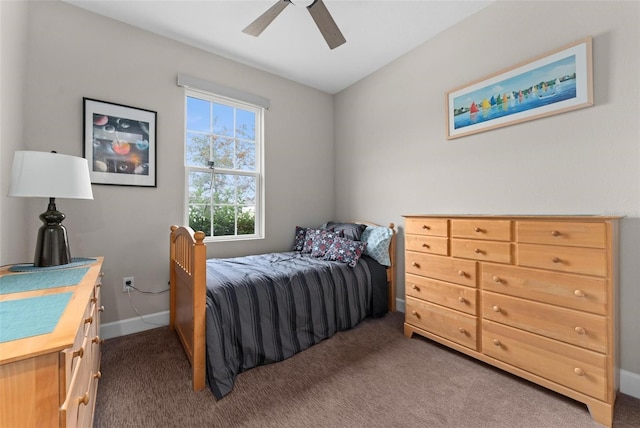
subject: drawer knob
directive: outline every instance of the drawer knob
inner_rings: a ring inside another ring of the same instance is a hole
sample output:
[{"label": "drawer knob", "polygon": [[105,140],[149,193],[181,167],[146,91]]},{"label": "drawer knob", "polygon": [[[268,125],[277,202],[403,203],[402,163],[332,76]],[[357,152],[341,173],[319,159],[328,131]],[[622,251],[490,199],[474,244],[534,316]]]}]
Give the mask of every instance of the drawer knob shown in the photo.
[{"label": "drawer knob", "polygon": [[102,343],[102,342],[97,334],[92,340],[92,343]]},{"label": "drawer knob", "polygon": [[555,237],[560,236],[560,232],[556,230],[552,230],[554,231],[551,231],[551,235]]},{"label": "drawer knob", "polygon": [[99,274],[100,277],[104,277],[105,276],[104,272],[101,271]]},{"label": "drawer knob", "polygon": [[419,291],[419,287],[417,285],[413,284],[411,288],[414,290]]},{"label": "drawer knob", "polygon": [[420,266],[420,264],[416,262],[412,262],[411,264],[414,268],[415,267],[419,268]]},{"label": "drawer knob", "polygon": [[82,404],[87,405],[89,404],[89,394],[87,393],[86,392],[83,396],[78,398],[78,404]]},{"label": "drawer knob", "polygon": [[560,261],[561,260],[557,257],[554,257],[550,260],[554,263],[559,263]]},{"label": "drawer knob", "polygon": [[98,308],[98,312],[104,312],[105,309],[103,305],[102,305]]},{"label": "drawer knob", "polygon": [[98,371],[98,372],[94,374],[94,378],[96,379],[100,379],[102,375],[101,376],[101,371]]},{"label": "drawer knob", "polygon": [[86,318],[85,317],[84,323],[92,323],[93,321],[93,317],[91,316]]},{"label": "drawer knob", "polygon": [[495,339],[494,338],[493,343],[495,346],[500,347],[502,345],[500,341],[497,339]]},{"label": "drawer knob", "polygon": [[473,251],[477,254],[480,254],[484,252],[480,249],[478,248],[477,248]]},{"label": "drawer knob", "polygon": [[460,270],[456,273],[460,276],[464,276],[462,277],[466,276],[466,273],[464,271]]},{"label": "drawer knob", "polygon": [[459,298],[458,296],[458,301],[461,303],[465,303],[466,301],[466,299],[464,297],[460,296]]},{"label": "drawer knob", "polygon": [[97,283],[96,283],[95,287],[98,288],[102,286],[103,285],[99,282]]},{"label": "drawer knob", "polygon": [[422,246],[424,248],[430,248],[430,247],[427,243],[423,243]]},{"label": "drawer knob", "polygon": [[414,309],[412,312],[412,315],[416,317],[416,318],[420,318],[420,314],[416,311]]},{"label": "drawer knob", "polygon": [[466,330],[463,328],[461,327],[458,329],[460,333],[465,334],[466,334]]},{"label": "drawer knob", "polygon": [[84,354],[84,348],[82,347],[72,353],[72,358],[74,358],[78,357],[82,358]]},{"label": "drawer knob", "polygon": [[96,298],[95,296],[91,298],[90,301],[92,303],[96,303],[98,299],[97,300],[97,296]]},{"label": "drawer knob", "polygon": [[586,333],[586,331],[583,327],[577,326],[579,327],[575,327],[575,329],[574,329],[576,333],[582,335]]},{"label": "drawer knob", "polygon": [[574,295],[578,297],[585,297],[585,295],[584,291],[580,290],[581,289],[577,289],[574,291]]},{"label": "drawer knob", "polygon": [[498,283],[502,282],[500,278],[497,276],[493,276],[492,279],[494,282]]},{"label": "drawer knob", "polygon": [[492,308],[493,311],[498,313],[501,312],[501,308],[499,306],[496,305],[492,306]]},{"label": "drawer knob", "polygon": [[426,225],[422,225],[424,226],[422,228],[426,230],[430,230],[431,229],[430,226]]},{"label": "drawer knob", "polygon": [[584,376],[585,374],[584,370],[580,368],[575,368],[574,371],[575,374],[579,376]]},{"label": "drawer knob", "polygon": [[479,228],[480,227],[475,227],[474,231],[478,233],[484,232],[483,229]]}]

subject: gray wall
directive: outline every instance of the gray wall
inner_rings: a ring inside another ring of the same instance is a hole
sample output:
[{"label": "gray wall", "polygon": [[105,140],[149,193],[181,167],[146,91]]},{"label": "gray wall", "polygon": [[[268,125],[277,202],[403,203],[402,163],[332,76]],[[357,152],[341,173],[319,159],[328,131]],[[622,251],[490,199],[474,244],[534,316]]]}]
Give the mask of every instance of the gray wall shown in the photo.
[{"label": "gray wall", "polygon": [[[520,2],[497,2],[335,96],[336,138],[336,215],[340,218],[360,218],[367,215],[373,221],[403,223],[402,214],[601,214],[626,216],[621,225],[620,313],[621,317],[621,367],[631,372],[640,374],[640,335],[636,334],[640,318],[637,307],[640,297],[639,142],[640,72],[640,2]],[[595,103],[592,107],[453,140],[445,140],[445,92],[590,35],[593,37]],[[399,266],[404,266],[402,228],[399,243]],[[398,297],[404,298],[404,278],[400,273]]]},{"label": "gray wall", "polygon": [[[24,149],[59,152],[82,157],[82,97],[88,97],[158,111],[157,152],[158,188],[93,185],[94,200],[58,200],[58,208],[68,216],[65,222],[69,235],[72,256],[104,256],[104,323],[136,317],[135,312],[122,288],[122,277],[134,275],[137,288],[156,292],[168,287],[168,242],[170,225],[183,223],[184,170],[183,165],[184,123],[184,90],[176,86],[177,73],[182,72],[269,98],[272,103],[265,120],[266,233],[264,240],[208,245],[209,256],[230,256],[290,249],[296,225],[317,225],[330,219],[334,212],[333,177],[334,173],[333,116],[333,99],[331,95],[155,35],[61,2],[50,2],[29,2],[26,46],[17,46],[26,57],[16,53],[16,60],[26,60],[26,79],[14,76],[24,87],[5,102],[24,99],[24,119],[13,133]],[[2,255],[1,264],[31,261],[35,247],[35,235],[40,223],[38,215],[46,209],[46,198],[26,201],[26,212],[3,208],[3,216],[26,219],[20,222],[3,222],[2,233],[11,236],[11,246]],[[150,314],[168,310],[168,294],[150,296],[134,293],[133,300],[141,314]],[[13,198],[6,197],[9,168],[2,162],[2,203],[15,203]],[[3,157],[12,158],[15,147],[5,146],[4,136],[0,151]],[[3,113],[2,128],[12,119]],[[2,2],[3,14],[10,9]],[[14,29],[17,35],[26,30]]]}]

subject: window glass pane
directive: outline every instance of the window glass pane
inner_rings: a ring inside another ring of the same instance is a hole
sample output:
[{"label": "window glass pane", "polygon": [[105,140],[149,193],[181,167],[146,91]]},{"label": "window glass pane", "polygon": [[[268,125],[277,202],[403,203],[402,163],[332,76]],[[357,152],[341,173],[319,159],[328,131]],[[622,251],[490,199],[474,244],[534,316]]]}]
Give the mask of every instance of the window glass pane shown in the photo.
[{"label": "window glass pane", "polygon": [[234,205],[236,202],[236,194],[235,190],[236,186],[236,176],[227,174],[214,174],[214,202],[216,205],[225,204]]},{"label": "window glass pane", "polygon": [[238,141],[237,145],[236,160],[236,169],[247,171],[256,171],[255,154],[255,143],[251,142],[243,141]]},{"label": "window glass pane", "polygon": [[211,211],[210,206],[199,205],[195,205],[189,204],[189,226],[195,231],[201,231],[205,233],[205,236],[211,236]]},{"label": "window glass pane", "polygon": [[249,140],[255,140],[255,113],[253,112],[240,109],[236,109],[236,137]]},{"label": "window glass pane", "polygon": [[189,219],[188,223],[191,228],[196,231],[203,231],[207,237],[211,235],[211,180],[212,178],[210,173],[196,172],[191,171],[188,176],[189,183],[188,206]]},{"label": "window glass pane", "polygon": [[187,97],[187,119],[186,126],[188,130],[205,132],[210,133],[211,131],[211,102],[191,97]]},{"label": "window glass pane", "polygon": [[225,136],[233,136],[233,132],[234,128],[233,124],[234,122],[234,108],[229,106],[216,103],[214,103],[213,111],[214,115],[214,133]]},{"label": "window glass pane", "polygon": [[238,214],[238,235],[247,235],[255,233],[255,207],[239,207]]},{"label": "window glass pane", "polygon": [[213,159],[215,163],[215,167],[233,169],[234,167],[234,160],[235,142],[233,139],[229,139],[221,137],[214,137],[213,146]]},{"label": "window glass pane", "polygon": [[214,209],[214,236],[222,236],[235,235],[235,207],[231,206],[216,206]]},{"label": "window glass pane", "polygon": [[191,132],[187,132],[187,143],[185,164],[191,166],[208,166],[208,162],[210,157],[210,137],[207,135]]},{"label": "window glass pane", "polygon": [[239,205],[255,205],[256,201],[256,178],[252,176],[236,176],[237,197],[237,201]]}]

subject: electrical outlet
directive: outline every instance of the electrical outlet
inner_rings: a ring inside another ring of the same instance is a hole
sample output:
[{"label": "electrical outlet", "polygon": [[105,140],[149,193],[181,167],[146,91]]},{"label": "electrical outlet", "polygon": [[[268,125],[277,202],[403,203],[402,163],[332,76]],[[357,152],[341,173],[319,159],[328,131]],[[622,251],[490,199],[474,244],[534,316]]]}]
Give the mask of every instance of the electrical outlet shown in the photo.
[{"label": "electrical outlet", "polygon": [[135,286],[134,281],[134,277],[124,277],[123,280],[123,292],[133,291],[133,287]]}]

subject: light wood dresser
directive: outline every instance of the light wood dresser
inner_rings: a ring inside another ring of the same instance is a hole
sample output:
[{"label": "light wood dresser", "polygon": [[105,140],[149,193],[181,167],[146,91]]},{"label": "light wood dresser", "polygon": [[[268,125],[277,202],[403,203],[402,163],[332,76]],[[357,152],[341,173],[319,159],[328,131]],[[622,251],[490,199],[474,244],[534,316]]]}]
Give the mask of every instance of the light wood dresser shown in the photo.
[{"label": "light wood dresser", "polygon": [[[80,268],[88,269],[76,285],[5,294],[0,294],[0,303],[69,293],[69,299],[53,330],[48,333],[0,343],[0,427],[92,427],[98,383],[100,375],[101,340],[99,336],[100,318],[103,309],[100,303],[101,270],[103,259],[97,257],[96,262]],[[22,274],[9,272],[5,268],[0,270],[0,276]],[[37,318],[42,314],[34,313],[28,315]]]},{"label": "light wood dresser", "polygon": [[619,217],[591,216],[449,216],[407,215],[405,219],[405,314],[404,335],[409,337],[416,333],[586,404],[594,420],[606,426],[611,426],[619,376],[617,349],[617,261]]}]

